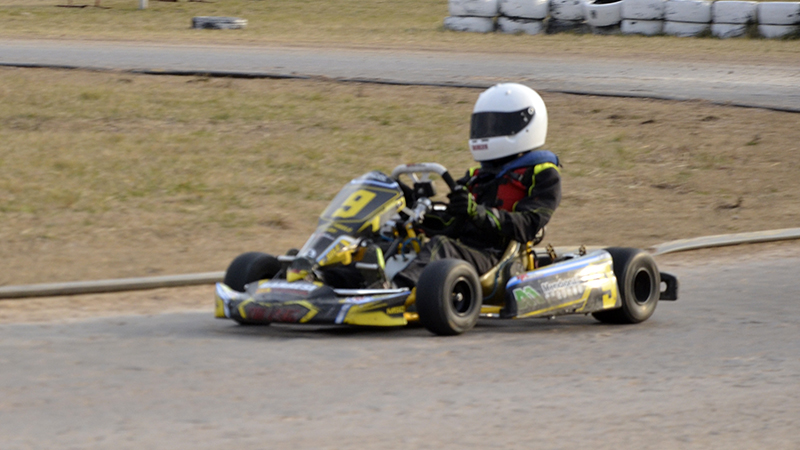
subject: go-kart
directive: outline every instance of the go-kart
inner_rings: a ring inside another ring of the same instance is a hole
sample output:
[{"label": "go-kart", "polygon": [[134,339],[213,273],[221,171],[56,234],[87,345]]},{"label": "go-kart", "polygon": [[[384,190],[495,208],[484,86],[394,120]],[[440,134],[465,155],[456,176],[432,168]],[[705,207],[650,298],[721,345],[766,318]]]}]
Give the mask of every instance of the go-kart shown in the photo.
[{"label": "go-kart", "polygon": [[[495,267],[486,273],[479,273],[467,262],[454,259],[434,260],[426,266],[414,289],[395,287],[392,278],[410,263],[431,236],[422,225],[426,216],[447,209],[444,203],[435,201],[434,177],[438,176],[452,190],[459,188],[445,167],[432,162],[397,166],[390,176],[374,171],[353,180],[342,189],[319,218],[318,227],[302,248],[277,257],[257,251],[241,254],[228,267],[223,282],[217,283],[215,317],[232,319],[241,324],[295,323],[300,324],[339,324],[369,326],[403,326],[416,321],[437,335],[456,335],[471,329],[480,317],[497,319],[546,318],[569,314],[590,314],[602,323],[637,323],[647,320],[653,313],[659,300],[677,300],[678,282],[674,276],[660,272],[650,254],[634,248],[609,248],[587,252],[583,247],[574,253],[559,254],[550,246],[544,251],[533,248],[540,242],[511,242]],[[338,273],[351,273],[350,277],[333,276]]]}]

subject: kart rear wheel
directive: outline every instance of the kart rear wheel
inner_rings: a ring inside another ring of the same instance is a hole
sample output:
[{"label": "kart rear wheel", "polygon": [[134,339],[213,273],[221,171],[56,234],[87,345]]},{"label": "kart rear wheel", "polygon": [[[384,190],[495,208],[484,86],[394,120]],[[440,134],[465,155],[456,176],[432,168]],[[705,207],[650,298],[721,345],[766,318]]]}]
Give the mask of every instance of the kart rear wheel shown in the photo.
[{"label": "kart rear wheel", "polygon": [[233,289],[240,292],[244,292],[247,284],[264,279],[272,278],[281,268],[281,263],[273,256],[265,253],[255,252],[249,252],[240,255],[229,265],[224,278],[224,284]]},{"label": "kart rear wheel", "polygon": [[593,317],[603,323],[626,324],[639,323],[648,319],[655,311],[660,295],[661,282],[659,271],[653,257],[640,249],[630,248],[610,248],[606,249],[612,256],[614,273],[617,279],[618,291],[622,304],[620,308],[592,313]]},{"label": "kart rear wheel", "polygon": [[478,276],[475,270],[471,265],[464,261],[453,259],[442,259],[430,263],[421,274],[416,289],[416,306],[421,324],[430,331],[438,335],[458,335],[474,327],[477,322],[480,313],[482,301],[482,291]]}]

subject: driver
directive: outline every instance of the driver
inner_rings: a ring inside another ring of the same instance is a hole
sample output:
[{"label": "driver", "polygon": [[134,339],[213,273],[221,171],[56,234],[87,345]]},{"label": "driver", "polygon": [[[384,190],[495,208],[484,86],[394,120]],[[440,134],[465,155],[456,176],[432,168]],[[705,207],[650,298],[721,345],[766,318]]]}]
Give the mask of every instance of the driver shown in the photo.
[{"label": "driver", "polygon": [[460,187],[449,194],[449,204],[445,214],[427,216],[423,226],[429,234],[446,230],[448,225],[456,221],[465,222],[456,232],[436,235],[424,245],[415,260],[392,279],[396,285],[410,288],[415,286],[424,268],[430,261],[445,258],[463,259],[473,265],[479,274],[486,273],[497,264],[510,240],[522,243],[534,240],[536,235],[549,221],[561,200],[560,164],[556,155],[549,151],[541,149],[546,139],[548,119],[545,103],[534,90],[521,84],[507,83],[493,86],[479,96],[472,113],[469,145],[473,158],[481,165],[472,168],[457,182]]}]

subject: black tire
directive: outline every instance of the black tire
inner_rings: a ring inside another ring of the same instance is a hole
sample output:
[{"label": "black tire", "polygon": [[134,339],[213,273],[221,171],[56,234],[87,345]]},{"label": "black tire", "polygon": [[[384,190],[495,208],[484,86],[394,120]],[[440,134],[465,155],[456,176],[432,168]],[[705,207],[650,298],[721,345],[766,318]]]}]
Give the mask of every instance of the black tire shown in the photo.
[{"label": "black tire", "polygon": [[281,268],[281,263],[273,256],[268,254],[257,252],[249,252],[240,255],[229,265],[224,278],[224,284],[237,291],[244,292],[244,286],[250,283],[264,279],[272,278]]},{"label": "black tire", "polygon": [[594,318],[604,323],[625,324],[639,323],[648,319],[655,311],[660,295],[660,274],[654,259],[647,253],[641,250],[633,248],[610,248],[606,249],[612,256],[614,273],[617,279],[618,289],[622,304],[620,308],[592,313]]},{"label": "black tire", "polygon": [[421,324],[430,331],[438,335],[458,335],[474,327],[480,314],[482,299],[482,291],[478,276],[475,270],[471,265],[464,261],[453,259],[442,259],[430,263],[421,274],[416,289],[416,306]]}]

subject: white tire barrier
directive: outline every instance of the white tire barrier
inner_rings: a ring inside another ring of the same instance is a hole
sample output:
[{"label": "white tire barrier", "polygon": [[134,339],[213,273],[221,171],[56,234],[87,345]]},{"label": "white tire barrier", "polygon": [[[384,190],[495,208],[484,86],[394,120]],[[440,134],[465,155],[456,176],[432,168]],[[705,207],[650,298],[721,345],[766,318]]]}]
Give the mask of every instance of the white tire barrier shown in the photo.
[{"label": "white tire barrier", "polygon": [[621,15],[622,19],[653,20],[663,20],[664,16],[664,10],[665,0],[623,0],[622,3]]},{"label": "white tire barrier", "polygon": [[453,16],[445,18],[444,23],[445,28],[453,31],[487,33],[494,31],[495,27],[494,19],[487,17],[454,17]]},{"label": "white tire barrier", "polygon": [[719,24],[746,24],[755,22],[757,2],[724,0],[714,2],[712,6],[712,22]]},{"label": "white tire barrier", "polygon": [[499,32],[511,34],[518,34],[522,33],[530,35],[534,35],[542,33],[544,30],[544,25],[542,20],[526,19],[521,19],[505,17],[499,17],[497,23]]},{"label": "white tire barrier", "polygon": [[480,17],[488,17],[492,18],[498,15],[499,9],[498,0],[449,0],[449,12],[451,16]]},{"label": "white tire barrier", "polygon": [[565,32],[573,32],[582,33],[587,32],[587,27],[583,20],[570,21],[562,20],[558,20],[550,18],[547,22],[546,31],[547,34],[555,34]]},{"label": "white tire barrier", "polygon": [[711,10],[712,6],[712,2],[701,0],[668,0],[665,4],[664,17],[666,21],[677,22],[704,23],[710,23],[712,20]]},{"label": "white tire barrier", "polygon": [[702,35],[708,32],[711,24],[705,23],[682,22],[670,21],[664,21],[663,34],[680,37],[694,37]]},{"label": "white tire barrier", "polygon": [[201,29],[240,29],[245,28],[248,20],[234,17],[206,16],[198,16],[192,18],[192,28]]},{"label": "white tire barrier", "polygon": [[663,30],[663,21],[659,20],[633,20],[623,19],[621,23],[621,32],[624,34],[637,34],[651,36],[661,34]]},{"label": "white tire barrier", "polygon": [[796,25],[758,25],[759,34],[763,37],[773,39],[777,39],[800,34],[800,27]]},{"label": "white tire barrier", "polygon": [[617,25],[621,22],[621,1],[617,1],[612,3],[599,4],[592,0],[583,3],[584,12],[583,10],[586,23],[593,27],[607,27]]},{"label": "white tire barrier", "polygon": [[747,31],[747,24],[734,24],[716,23],[712,23],[711,28],[711,32],[713,36],[720,38],[728,38],[739,37],[745,35]]},{"label": "white tire barrier", "polygon": [[800,3],[794,2],[764,2],[757,5],[757,17],[759,25],[793,25],[800,24]]},{"label": "white tire barrier", "polygon": [[549,0],[499,0],[499,8],[500,14],[507,17],[529,19],[543,20],[548,16],[549,10]]},{"label": "white tire barrier", "polygon": [[[771,1],[707,0],[449,0],[450,16],[444,20],[444,28],[455,31],[486,33],[497,31],[513,34],[522,33],[533,35],[545,32],[549,34],[572,31],[600,34],[636,34],[650,36],[661,34],[682,37],[695,37],[710,34],[720,39],[744,36],[756,31],[747,25],[757,24],[759,34],[766,38],[800,38],[800,2]],[[248,22],[242,19],[221,17],[195,17],[192,22],[194,28],[242,28]]]},{"label": "white tire barrier", "polygon": [[584,19],[583,12],[582,0],[550,0],[550,14],[551,18],[561,21],[579,21]]}]

